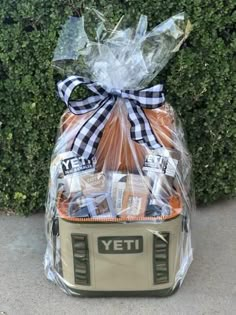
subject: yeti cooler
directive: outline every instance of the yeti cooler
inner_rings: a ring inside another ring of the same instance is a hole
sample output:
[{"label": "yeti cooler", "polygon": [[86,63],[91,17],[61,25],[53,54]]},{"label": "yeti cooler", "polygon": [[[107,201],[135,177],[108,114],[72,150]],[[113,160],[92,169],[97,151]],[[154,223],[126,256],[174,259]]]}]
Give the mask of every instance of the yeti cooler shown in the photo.
[{"label": "yeti cooler", "polygon": [[141,217],[131,220],[109,218],[103,219],[87,218],[81,219],[69,217],[63,214],[63,210],[66,206],[62,204],[60,206],[58,219],[59,225],[58,240],[60,244],[60,274],[64,283],[72,294],[91,296],[100,296],[155,295],[159,296],[172,294],[178,286],[177,273],[180,268],[180,252],[182,239],[183,219],[182,211],[179,201],[175,200],[172,214],[164,219],[160,218]]}]

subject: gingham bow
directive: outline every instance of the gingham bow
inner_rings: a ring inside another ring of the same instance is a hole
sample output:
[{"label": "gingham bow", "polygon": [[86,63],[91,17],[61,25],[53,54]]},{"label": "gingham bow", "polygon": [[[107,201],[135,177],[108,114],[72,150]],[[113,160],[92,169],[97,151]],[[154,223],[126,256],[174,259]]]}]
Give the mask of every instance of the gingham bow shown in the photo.
[{"label": "gingham bow", "polygon": [[[157,149],[161,146],[155,136],[143,110],[143,108],[148,109],[154,109],[162,106],[165,100],[162,85],[157,85],[150,88],[139,90],[122,90],[105,88],[88,79],[78,76],[70,76],[58,83],[58,90],[60,98],[63,100],[73,114],[79,115],[94,111],[94,113],[81,128],[74,139],[71,150],[80,156],[82,156],[86,159],[91,159],[95,154],[105,126],[111,115],[111,113],[117,98],[122,98],[126,106],[129,120],[131,125],[130,134],[131,132],[131,139],[152,149]],[[94,95],[80,100],[70,100],[70,97],[74,89],[80,85],[84,85],[95,94]]]}]

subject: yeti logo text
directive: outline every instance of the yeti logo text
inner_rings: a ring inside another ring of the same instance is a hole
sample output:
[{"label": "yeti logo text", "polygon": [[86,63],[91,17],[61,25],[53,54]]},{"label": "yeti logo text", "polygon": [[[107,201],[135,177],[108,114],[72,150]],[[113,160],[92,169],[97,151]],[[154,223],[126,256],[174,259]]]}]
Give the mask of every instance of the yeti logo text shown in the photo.
[{"label": "yeti logo text", "polygon": [[71,157],[73,158],[69,158],[62,161],[62,168],[65,176],[66,175],[71,174],[82,171],[89,170],[93,168],[93,162],[94,161],[85,159],[82,157]]},{"label": "yeti logo text", "polygon": [[98,240],[98,249],[99,253],[106,254],[126,254],[139,253],[143,252],[143,237],[141,236],[112,236],[110,237],[99,237]]},{"label": "yeti logo text", "polygon": [[166,157],[162,157],[158,155],[147,155],[145,161],[145,167],[156,168],[164,172],[166,172],[165,171],[167,164],[168,161]]}]

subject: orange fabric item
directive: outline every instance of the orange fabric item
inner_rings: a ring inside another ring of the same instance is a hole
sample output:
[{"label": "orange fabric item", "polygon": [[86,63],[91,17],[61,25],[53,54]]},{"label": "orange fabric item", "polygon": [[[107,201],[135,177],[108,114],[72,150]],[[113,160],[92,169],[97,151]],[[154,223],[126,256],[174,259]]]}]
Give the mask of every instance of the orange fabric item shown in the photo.
[{"label": "orange fabric item", "polygon": [[[137,143],[131,140],[130,135],[130,124],[127,117],[118,106],[121,104],[117,104],[112,113],[106,125],[96,153],[97,163],[97,171],[106,170],[113,170],[127,172],[133,172],[139,167],[143,165],[145,156],[145,148]],[[173,115],[168,106],[169,105],[165,105],[160,108],[153,110],[149,110],[145,109],[144,111],[149,121],[153,131],[159,141],[164,147],[171,148],[173,147],[172,138],[172,134],[174,119]],[[91,113],[79,116],[66,111],[62,118],[61,125],[61,133],[69,130],[79,123],[83,123],[93,114]],[[72,143],[68,143],[68,150],[70,150]]]}]

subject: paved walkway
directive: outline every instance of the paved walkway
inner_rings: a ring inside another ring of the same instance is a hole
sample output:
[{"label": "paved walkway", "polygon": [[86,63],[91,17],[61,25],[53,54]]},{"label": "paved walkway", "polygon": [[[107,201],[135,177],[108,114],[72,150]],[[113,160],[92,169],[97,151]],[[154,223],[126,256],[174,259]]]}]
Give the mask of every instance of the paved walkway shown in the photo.
[{"label": "paved walkway", "polygon": [[194,261],[191,267],[183,285],[176,294],[168,298],[75,298],[67,296],[55,286],[45,279],[43,269],[43,257],[45,248],[44,227],[44,219],[42,214],[34,215],[28,218],[12,216],[0,215],[0,314],[15,315],[83,315],[89,314],[120,315],[126,314],[145,315],[195,315],[236,314],[236,200],[232,200],[215,204],[205,209],[200,209],[194,219]]}]

